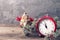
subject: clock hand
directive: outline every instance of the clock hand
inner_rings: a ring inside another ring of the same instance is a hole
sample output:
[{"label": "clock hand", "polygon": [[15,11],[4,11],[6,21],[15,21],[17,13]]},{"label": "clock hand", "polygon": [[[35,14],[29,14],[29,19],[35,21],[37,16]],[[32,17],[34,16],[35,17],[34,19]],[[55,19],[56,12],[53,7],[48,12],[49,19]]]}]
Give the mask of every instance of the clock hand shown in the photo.
[{"label": "clock hand", "polygon": [[46,29],[47,27],[46,22],[45,24]]},{"label": "clock hand", "polygon": [[44,22],[45,24],[45,28],[47,28],[46,22]]}]

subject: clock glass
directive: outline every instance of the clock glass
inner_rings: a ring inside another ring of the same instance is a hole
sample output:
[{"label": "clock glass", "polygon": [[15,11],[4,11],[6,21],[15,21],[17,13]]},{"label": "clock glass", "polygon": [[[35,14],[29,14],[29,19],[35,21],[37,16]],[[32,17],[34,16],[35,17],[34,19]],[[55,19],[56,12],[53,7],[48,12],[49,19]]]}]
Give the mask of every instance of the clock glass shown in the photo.
[{"label": "clock glass", "polygon": [[43,34],[44,35],[48,35],[53,33],[55,29],[55,25],[53,21],[49,19],[46,19],[42,20],[39,24],[39,32]]}]

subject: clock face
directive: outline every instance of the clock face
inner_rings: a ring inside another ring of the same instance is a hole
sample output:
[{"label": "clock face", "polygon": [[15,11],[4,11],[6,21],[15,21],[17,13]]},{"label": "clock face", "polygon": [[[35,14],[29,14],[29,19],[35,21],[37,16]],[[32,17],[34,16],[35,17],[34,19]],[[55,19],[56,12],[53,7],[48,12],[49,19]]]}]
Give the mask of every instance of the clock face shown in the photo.
[{"label": "clock face", "polygon": [[52,20],[46,19],[44,20],[42,20],[39,24],[39,29],[41,33],[45,35],[52,34],[53,31],[54,33],[55,26],[54,22]]},{"label": "clock face", "polygon": [[56,23],[53,18],[49,17],[50,16],[46,16],[44,17],[39,19],[36,24],[36,29],[39,33],[40,34],[46,36],[52,34],[54,34],[52,33],[56,31]]}]

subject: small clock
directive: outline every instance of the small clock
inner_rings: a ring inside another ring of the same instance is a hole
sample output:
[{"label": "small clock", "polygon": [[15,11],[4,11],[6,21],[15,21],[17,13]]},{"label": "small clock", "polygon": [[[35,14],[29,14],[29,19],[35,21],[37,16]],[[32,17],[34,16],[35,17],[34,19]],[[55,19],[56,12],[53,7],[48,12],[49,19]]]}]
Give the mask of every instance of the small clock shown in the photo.
[{"label": "small clock", "polygon": [[36,28],[39,33],[40,34],[46,36],[51,34],[56,31],[56,25],[57,27],[56,23],[52,17],[48,16],[45,16],[41,18],[40,17],[36,24]]}]

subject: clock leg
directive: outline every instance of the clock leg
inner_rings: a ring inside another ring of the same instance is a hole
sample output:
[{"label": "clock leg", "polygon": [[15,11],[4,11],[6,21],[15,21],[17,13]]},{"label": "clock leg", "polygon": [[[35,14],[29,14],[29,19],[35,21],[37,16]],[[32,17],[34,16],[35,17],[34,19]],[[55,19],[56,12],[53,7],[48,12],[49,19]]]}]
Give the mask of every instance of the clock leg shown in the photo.
[{"label": "clock leg", "polygon": [[55,37],[52,35],[48,36],[45,36],[44,40],[55,40]]}]

